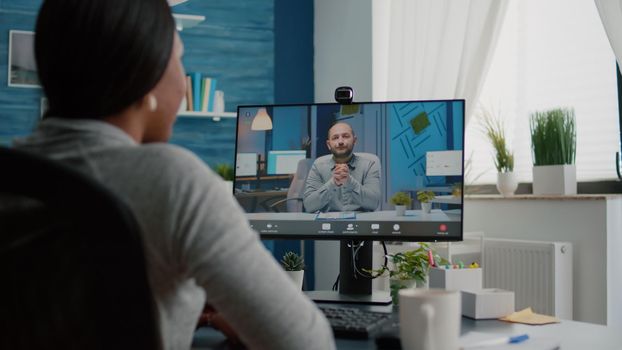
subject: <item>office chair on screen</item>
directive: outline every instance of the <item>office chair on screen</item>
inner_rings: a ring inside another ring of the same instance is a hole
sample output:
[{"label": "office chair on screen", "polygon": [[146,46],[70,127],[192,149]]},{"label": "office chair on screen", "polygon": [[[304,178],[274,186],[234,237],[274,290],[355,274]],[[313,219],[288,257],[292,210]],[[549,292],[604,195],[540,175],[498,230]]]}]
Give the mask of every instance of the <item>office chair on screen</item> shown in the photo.
[{"label": "office chair on screen", "polygon": [[23,152],[0,147],[0,275],[2,279],[0,292],[0,349],[29,349],[42,348],[65,349],[161,349],[157,310],[148,280],[144,253],[138,227],[129,209],[111,193],[89,177],[56,162]]}]

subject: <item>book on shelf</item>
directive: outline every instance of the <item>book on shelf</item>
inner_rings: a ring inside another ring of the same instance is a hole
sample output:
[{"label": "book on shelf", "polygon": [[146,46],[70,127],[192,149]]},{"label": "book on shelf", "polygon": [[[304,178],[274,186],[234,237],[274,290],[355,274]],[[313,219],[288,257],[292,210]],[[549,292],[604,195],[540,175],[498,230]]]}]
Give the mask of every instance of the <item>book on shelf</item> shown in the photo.
[{"label": "book on shelf", "polygon": [[186,110],[189,111],[193,111],[193,99],[192,82],[191,78],[188,74],[186,77],[186,106],[187,104]]},{"label": "book on shelf", "polygon": [[201,109],[199,109],[203,112],[207,112],[207,100],[206,95],[208,94],[209,90],[210,78],[206,77],[205,77],[200,81],[202,81],[201,88]]},{"label": "book on shelf", "polygon": [[192,94],[193,99],[192,110],[195,111],[201,111],[201,78],[202,74],[199,72],[190,72],[189,74],[191,78],[192,82],[192,90],[193,88]]},{"label": "book on shelf", "polygon": [[216,87],[217,83],[217,79],[213,78],[205,78],[209,80],[209,84],[206,83],[206,89],[204,99],[205,97],[205,110],[203,111],[210,111],[210,112],[214,111],[214,103]]},{"label": "book on shelf", "polygon": [[191,72],[186,75],[187,83],[187,111],[208,112],[214,111],[214,103],[217,79],[206,76],[199,72]]}]

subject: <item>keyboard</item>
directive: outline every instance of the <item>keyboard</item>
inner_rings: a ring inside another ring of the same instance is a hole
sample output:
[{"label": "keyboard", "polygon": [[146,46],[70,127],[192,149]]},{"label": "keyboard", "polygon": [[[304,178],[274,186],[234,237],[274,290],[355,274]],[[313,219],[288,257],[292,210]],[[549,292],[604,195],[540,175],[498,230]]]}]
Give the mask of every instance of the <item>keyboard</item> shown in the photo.
[{"label": "keyboard", "polygon": [[335,337],[355,339],[369,339],[382,330],[385,326],[393,321],[392,315],[388,313],[374,312],[355,308],[336,306],[319,306],[320,310],[324,313],[332,328]]}]

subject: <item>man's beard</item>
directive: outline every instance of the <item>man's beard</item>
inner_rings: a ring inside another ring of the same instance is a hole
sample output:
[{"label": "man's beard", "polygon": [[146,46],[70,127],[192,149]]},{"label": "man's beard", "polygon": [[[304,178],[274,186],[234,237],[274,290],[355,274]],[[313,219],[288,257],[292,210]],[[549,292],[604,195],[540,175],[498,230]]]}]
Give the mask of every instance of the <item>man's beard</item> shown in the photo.
[{"label": "man's beard", "polygon": [[335,158],[348,158],[351,156],[353,149],[351,148],[345,148],[347,149],[339,150],[335,149],[331,150],[331,152]]}]

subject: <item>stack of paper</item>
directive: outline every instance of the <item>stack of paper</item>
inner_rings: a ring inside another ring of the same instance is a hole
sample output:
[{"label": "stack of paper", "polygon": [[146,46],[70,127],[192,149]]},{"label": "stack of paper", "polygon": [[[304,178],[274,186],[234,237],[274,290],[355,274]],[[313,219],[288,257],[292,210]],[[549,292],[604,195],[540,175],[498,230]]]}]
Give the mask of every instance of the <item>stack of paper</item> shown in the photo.
[{"label": "stack of paper", "polygon": [[530,307],[519,311],[515,312],[507,316],[501,318],[498,320],[509,322],[526,324],[533,325],[541,325],[555,323],[559,323],[560,320],[552,316],[545,315],[539,314],[534,313]]}]

